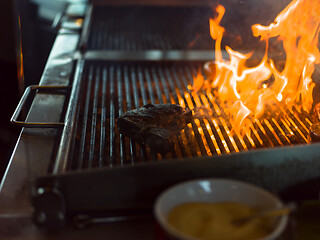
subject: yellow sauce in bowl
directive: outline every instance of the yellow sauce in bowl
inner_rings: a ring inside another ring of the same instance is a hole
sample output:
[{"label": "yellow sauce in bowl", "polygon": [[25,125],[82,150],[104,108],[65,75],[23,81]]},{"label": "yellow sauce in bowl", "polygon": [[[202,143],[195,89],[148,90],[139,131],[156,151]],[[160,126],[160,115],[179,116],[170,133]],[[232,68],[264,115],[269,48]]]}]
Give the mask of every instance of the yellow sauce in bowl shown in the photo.
[{"label": "yellow sauce in bowl", "polygon": [[247,223],[240,225],[235,224],[231,221],[237,219],[250,216],[257,212],[254,208],[248,206],[240,203],[232,202],[204,203],[205,202],[193,202],[179,205],[172,209],[169,213],[167,218],[170,225],[181,232],[199,239],[211,240],[246,240],[262,238],[271,232],[272,221],[270,219],[262,218],[258,218]]}]

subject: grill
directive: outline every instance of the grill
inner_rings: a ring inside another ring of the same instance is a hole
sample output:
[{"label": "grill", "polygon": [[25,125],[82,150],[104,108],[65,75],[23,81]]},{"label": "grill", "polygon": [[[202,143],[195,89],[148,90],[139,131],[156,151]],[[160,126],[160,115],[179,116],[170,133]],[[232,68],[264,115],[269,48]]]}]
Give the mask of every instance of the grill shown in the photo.
[{"label": "grill", "polygon": [[[226,107],[215,97],[214,92],[200,92],[196,93],[188,91],[187,85],[192,85],[192,78],[204,63],[198,62],[150,63],[146,62],[142,63],[87,62],[84,67],[84,73],[82,77],[79,103],[79,110],[76,122],[75,139],[72,151],[72,161],[68,163],[68,170],[99,167],[108,167],[145,162],[161,161],[165,159],[182,158],[217,155],[248,150],[256,148],[269,147],[307,143],[311,121],[307,113],[299,113],[295,108],[291,111],[285,109],[277,116],[272,116],[271,112],[264,120],[254,121],[249,133],[243,136],[231,133],[232,129],[225,111]],[[174,139],[176,149],[165,156],[150,152],[149,148],[136,143],[132,140],[119,134],[116,125],[116,118],[126,111],[140,107],[149,103],[156,104],[171,103],[195,109],[195,120]]]},{"label": "grill", "polygon": [[[122,215],[130,218],[144,213],[149,214],[154,200],[159,193],[169,186],[183,180],[202,177],[230,177],[255,183],[282,194],[287,199],[297,199],[315,194],[314,190],[306,188],[289,190],[293,185],[318,177],[319,169],[317,144],[309,144],[309,129],[312,123],[309,115],[294,109],[282,109],[278,115],[269,112],[263,120],[253,122],[249,133],[245,135],[234,134],[225,112],[226,106],[215,97],[214,92],[205,92],[191,93],[187,88],[192,82],[192,78],[203,65],[203,61],[163,61],[131,62],[78,60],[64,128],[59,145],[50,165],[48,173],[36,179],[35,184],[36,193],[34,199],[36,210],[35,215],[39,216],[47,208],[53,194],[61,211],[75,219],[77,225],[81,225],[83,215],[86,219]],[[174,103],[195,110],[195,119],[174,140],[176,148],[164,156],[151,152],[148,146],[137,144],[134,140],[119,134],[116,125],[116,120],[119,115],[128,110],[140,107],[149,103]],[[48,226],[63,224],[53,214]]]},{"label": "grill", "polygon": [[[151,211],[153,202],[160,192],[171,185],[187,179],[213,177],[238,179],[256,184],[278,193],[285,199],[290,200],[318,195],[318,189],[294,188],[298,184],[304,184],[319,178],[320,166],[319,162],[320,152],[318,143],[310,144],[309,131],[313,121],[311,115],[297,109],[279,108],[280,112],[267,111],[262,120],[252,120],[247,134],[234,133],[228,118],[228,107],[216,97],[214,90],[194,93],[188,90],[193,78],[208,59],[212,60],[213,53],[206,49],[212,49],[213,43],[209,38],[207,22],[213,11],[207,7],[124,7],[96,6],[88,9],[81,33],[76,30],[62,28],[50,56],[40,85],[49,85],[34,88],[36,95],[24,126],[33,128],[24,130],[15,159],[25,155],[29,163],[35,223],[40,226],[48,228],[65,226],[67,219],[84,217],[129,216]],[[165,155],[154,153],[147,146],[139,144],[118,132],[116,119],[121,113],[149,104],[173,103],[193,109],[195,119],[178,135],[173,138],[175,148]],[[225,39],[235,47],[240,42],[231,35],[227,35]],[[48,97],[48,90],[56,92]],[[238,22],[237,17],[228,24]],[[252,47],[250,39],[246,43]],[[78,20],[73,16],[69,20]],[[187,20],[191,25],[184,25]],[[199,12],[203,13],[198,19]]]}]

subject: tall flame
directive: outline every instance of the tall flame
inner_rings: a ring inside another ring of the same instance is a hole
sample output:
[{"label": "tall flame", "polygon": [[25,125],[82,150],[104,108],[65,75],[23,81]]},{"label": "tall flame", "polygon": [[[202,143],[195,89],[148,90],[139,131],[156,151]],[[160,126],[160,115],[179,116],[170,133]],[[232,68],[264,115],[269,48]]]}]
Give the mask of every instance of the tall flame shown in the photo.
[{"label": "tall flame", "polygon": [[[222,18],[225,12],[224,6],[219,5],[216,9],[217,15],[214,19],[209,19],[210,33],[211,37],[215,40],[215,75],[206,80],[198,75],[194,79],[194,85],[193,90],[197,92],[200,87],[213,88],[217,89],[217,95],[220,100],[227,103],[230,107],[229,115],[235,131],[239,132],[244,128],[246,123],[245,119],[250,115],[255,119],[262,117],[267,106],[276,110],[278,105],[284,105],[290,109],[294,106],[305,111],[309,112],[313,103],[312,93],[315,85],[312,80],[315,64],[319,64],[320,60],[320,55],[318,47],[318,40],[320,21],[320,2],[312,0],[294,0],[281,12],[269,26],[263,26],[259,24],[252,25],[252,31],[254,36],[265,42],[265,53],[260,63],[254,67],[246,67],[246,63],[253,53],[245,54],[232,50],[229,46],[225,48],[230,57],[229,60],[223,59],[222,55],[221,44],[225,29],[220,24]],[[276,38],[281,41],[286,54],[286,58],[283,70],[278,70],[274,61],[268,56],[269,50],[269,42],[271,38]],[[210,84],[204,84],[208,80]]]}]

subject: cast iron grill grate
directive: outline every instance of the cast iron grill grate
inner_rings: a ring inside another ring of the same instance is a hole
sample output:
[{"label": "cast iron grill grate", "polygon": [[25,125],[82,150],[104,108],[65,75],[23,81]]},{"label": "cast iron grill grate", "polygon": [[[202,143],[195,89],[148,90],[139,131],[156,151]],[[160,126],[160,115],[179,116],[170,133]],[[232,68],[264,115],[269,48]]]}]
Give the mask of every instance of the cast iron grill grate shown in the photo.
[{"label": "cast iron grill grate", "polygon": [[212,49],[213,45],[213,41],[210,37],[208,20],[212,15],[212,9],[208,7],[146,7],[129,6],[124,7],[108,6],[100,6],[93,9],[92,22],[88,42],[88,50],[146,50],[155,49],[168,50],[207,49]]},{"label": "cast iron grill grate", "polygon": [[[79,108],[76,124],[76,135],[72,151],[73,155],[67,169],[77,169],[120,166],[125,165],[133,165],[145,162],[155,162],[169,159],[208,156],[249,150],[259,148],[263,148],[297,144],[303,144],[308,142],[309,129],[312,124],[308,114],[295,110],[282,109],[275,117],[269,112],[263,120],[253,122],[248,134],[243,135],[237,134],[231,134],[232,128],[228,120],[226,111],[227,107],[214,96],[214,92],[209,93],[200,91],[196,94],[187,90],[187,86],[192,83],[192,78],[203,64],[202,62],[145,62],[128,63],[98,62],[90,61],[85,64],[80,95]],[[174,139],[175,149],[164,156],[151,152],[148,146],[143,146],[120,134],[116,127],[116,120],[119,115],[128,110],[138,108],[149,103],[155,104],[168,103],[179,104],[196,110],[196,116],[193,122]]]}]

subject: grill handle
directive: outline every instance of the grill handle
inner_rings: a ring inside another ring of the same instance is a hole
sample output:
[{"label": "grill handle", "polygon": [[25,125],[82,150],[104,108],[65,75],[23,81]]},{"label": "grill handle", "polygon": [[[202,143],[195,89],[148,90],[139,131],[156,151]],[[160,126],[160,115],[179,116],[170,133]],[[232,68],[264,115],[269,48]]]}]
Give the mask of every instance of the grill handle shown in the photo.
[{"label": "grill handle", "polygon": [[11,123],[22,127],[31,128],[56,128],[63,127],[65,123],[61,122],[33,122],[19,121],[17,120],[21,113],[29,97],[33,92],[40,91],[46,92],[49,94],[53,92],[62,91],[68,91],[72,88],[69,86],[46,86],[32,85],[27,87],[24,93],[19,102],[17,107],[14,112],[10,120]]}]

